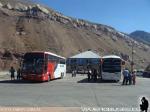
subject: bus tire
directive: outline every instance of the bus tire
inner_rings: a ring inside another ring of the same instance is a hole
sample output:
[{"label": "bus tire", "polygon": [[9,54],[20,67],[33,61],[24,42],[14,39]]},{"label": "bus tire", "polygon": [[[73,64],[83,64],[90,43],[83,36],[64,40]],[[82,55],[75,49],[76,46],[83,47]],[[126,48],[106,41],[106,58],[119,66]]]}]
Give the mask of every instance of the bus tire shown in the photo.
[{"label": "bus tire", "polygon": [[116,83],[120,82],[118,81],[120,80],[116,80]]},{"label": "bus tire", "polygon": [[64,73],[61,73],[61,79],[65,78],[64,77]]},{"label": "bus tire", "polygon": [[51,81],[50,75],[48,75],[48,79],[47,82]]}]

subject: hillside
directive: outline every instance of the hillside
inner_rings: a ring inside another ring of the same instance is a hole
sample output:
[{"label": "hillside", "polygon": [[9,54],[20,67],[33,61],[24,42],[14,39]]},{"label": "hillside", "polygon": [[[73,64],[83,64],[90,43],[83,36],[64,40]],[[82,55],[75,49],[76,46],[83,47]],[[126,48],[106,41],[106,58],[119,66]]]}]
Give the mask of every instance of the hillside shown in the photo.
[{"label": "hillside", "polygon": [[131,33],[130,32],[130,36],[134,39],[145,44],[149,45],[150,47],[150,33],[143,31],[135,31]]},{"label": "hillside", "polygon": [[66,16],[51,9],[46,8],[40,5],[35,4],[28,2],[24,3],[23,0],[21,2],[17,2],[21,0],[0,0],[0,68],[4,69],[12,65],[17,65],[18,59],[24,52],[29,51],[37,50],[50,51],[66,57],[68,57],[80,52],[90,49],[96,51],[101,55],[110,54],[115,54],[119,55],[125,59],[129,64],[131,61],[131,56],[132,52],[131,47],[133,42],[136,53],[134,55],[135,62],[137,67],[144,67],[148,65],[150,54],[150,47],[134,40],[129,37],[125,34],[120,32],[109,26],[100,24],[94,23],[80,19],[73,18]]}]

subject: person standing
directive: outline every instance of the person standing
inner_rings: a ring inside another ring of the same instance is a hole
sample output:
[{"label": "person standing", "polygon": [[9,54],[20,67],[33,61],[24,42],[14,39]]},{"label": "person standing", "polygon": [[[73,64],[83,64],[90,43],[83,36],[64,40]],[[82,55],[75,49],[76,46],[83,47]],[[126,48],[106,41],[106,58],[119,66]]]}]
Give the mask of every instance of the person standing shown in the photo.
[{"label": "person standing", "polygon": [[72,77],[76,77],[76,73],[77,73],[76,69],[73,69],[72,72]]},{"label": "person standing", "polygon": [[94,81],[95,83],[97,80],[97,71],[98,70],[94,69],[94,74],[93,72],[94,77],[93,75]]},{"label": "person standing", "polygon": [[76,77],[77,71],[75,66],[74,71],[74,77]]},{"label": "person standing", "polygon": [[9,71],[11,74],[11,80],[15,80],[15,69],[12,67],[14,66],[12,66]]},{"label": "person standing", "polygon": [[142,112],[148,112],[148,109],[149,105],[148,100],[144,97],[143,96],[141,100],[142,104],[140,104],[140,108]]},{"label": "person standing", "polygon": [[88,71],[88,75],[87,73],[88,77],[88,83],[91,79],[91,74],[92,72],[90,68]]},{"label": "person standing", "polygon": [[136,71],[134,69],[132,76],[133,85],[137,84],[136,83]]},{"label": "person standing", "polygon": [[128,79],[127,84],[129,81],[129,85],[133,84],[132,83],[132,73],[130,71],[128,74]]},{"label": "person standing", "polygon": [[127,85],[128,80],[129,70],[127,68],[123,71],[122,75],[123,73],[123,81],[122,85],[126,85],[125,84]]},{"label": "person standing", "polygon": [[21,78],[21,70],[22,69],[18,68],[17,73],[17,80],[20,80]]},{"label": "person standing", "polygon": [[74,77],[75,72],[76,71],[72,70],[72,77]]}]

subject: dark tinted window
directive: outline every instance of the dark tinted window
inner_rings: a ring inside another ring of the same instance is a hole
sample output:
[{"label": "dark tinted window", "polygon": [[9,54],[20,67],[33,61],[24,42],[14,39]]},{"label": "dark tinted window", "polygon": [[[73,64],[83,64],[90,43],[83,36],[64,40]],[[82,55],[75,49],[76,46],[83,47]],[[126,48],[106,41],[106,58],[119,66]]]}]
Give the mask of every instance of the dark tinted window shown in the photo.
[{"label": "dark tinted window", "polygon": [[65,64],[67,62],[65,61],[67,60],[63,59],[58,60],[60,61],[60,64]]},{"label": "dark tinted window", "polygon": [[50,61],[54,61],[61,64],[65,64],[66,62],[66,60],[56,56],[50,55],[48,55],[48,60]]},{"label": "dark tinted window", "polygon": [[24,62],[28,62],[33,63],[34,61],[43,60],[44,58],[44,54],[42,53],[28,53],[24,55]]},{"label": "dark tinted window", "polygon": [[24,59],[22,69],[23,72],[34,73],[42,73],[43,69],[44,61],[44,54],[40,53],[28,53],[24,55]]},{"label": "dark tinted window", "polygon": [[117,72],[121,72],[121,60],[119,59],[110,58],[108,59],[104,59],[103,61],[102,68],[103,72],[112,72],[110,73]]}]

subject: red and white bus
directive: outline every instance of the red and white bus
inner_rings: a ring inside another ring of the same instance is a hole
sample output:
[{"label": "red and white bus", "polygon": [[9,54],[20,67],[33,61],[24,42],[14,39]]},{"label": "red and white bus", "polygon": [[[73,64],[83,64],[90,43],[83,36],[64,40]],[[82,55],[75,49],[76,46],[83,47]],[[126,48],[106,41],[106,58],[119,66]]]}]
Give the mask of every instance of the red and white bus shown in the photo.
[{"label": "red and white bus", "polygon": [[25,80],[44,81],[49,81],[53,79],[59,78],[63,78],[66,74],[66,58],[63,57],[50,52],[38,52],[34,51],[36,52],[29,52],[25,53],[24,58],[23,56],[22,71],[22,78]]}]

